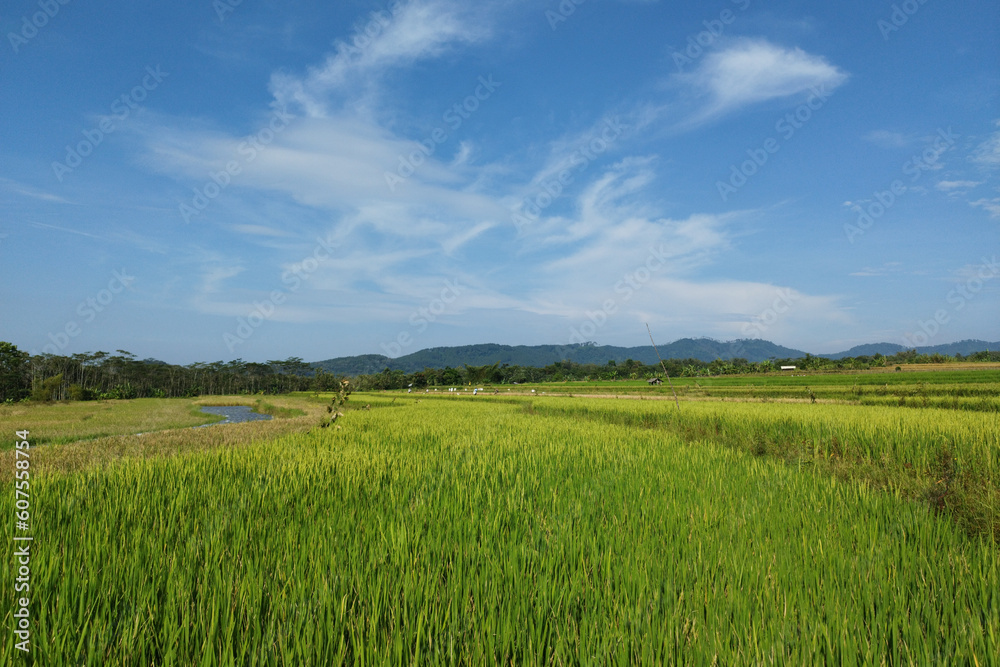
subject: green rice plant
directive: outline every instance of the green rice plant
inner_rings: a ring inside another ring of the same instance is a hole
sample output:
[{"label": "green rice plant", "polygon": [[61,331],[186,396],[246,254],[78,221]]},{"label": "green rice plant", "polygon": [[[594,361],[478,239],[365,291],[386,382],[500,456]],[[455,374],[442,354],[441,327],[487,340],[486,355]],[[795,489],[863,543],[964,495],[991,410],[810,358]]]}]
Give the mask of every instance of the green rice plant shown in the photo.
[{"label": "green rice plant", "polygon": [[[820,465],[830,472],[902,493],[909,498],[929,500],[936,509],[945,510],[968,531],[986,535],[1000,544],[1000,432],[992,415],[977,412],[873,406],[707,402],[689,402],[680,415],[663,401],[629,401],[569,399],[554,397],[533,401],[532,409],[534,413],[567,415],[602,422],[668,430],[687,440],[708,439],[758,455],[772,455],[795,465]],[[939,474],[943,459],[948,461],[952,471],[947,481]]]},{"label": "green rice plant", "polygon": [[[759,375],[747,376],[727,376],[712,378],[680,378],[676,380],[677,394],[687,398],[734,399],[748,401],[786,400],[806,402],[898,405],[903,404],[910,407],[931,407],[1000,413],[1000,375],[993,377],[994,371],[966,371],[962,373],[939,371],[893,375],[885,373],[839,374],[813,374],[802,376]],[[518,388],[520,393],[534,389],[545,394],[650,397],[668,398],[672,392],[662,387],[649,387],[645,381],[633,382],[582,382],[533,385]]]},{"label": "green rice plant", "polygon": [[[989,664],[1000,651],[1000,569],[995,544],[969,536],[920,501],[746,451],[643,424],[645,417],[659,419],[660,402],[450,397],[346,412],[335,429],[314,429],[244,446],[148,460],[129,459],[77,472],[43,474],[31,486],[37,508],[32,566],[34,661],[48,665],[176,664],[277,665],[641,663],[646,664]],[[680,412],[697,414],[706,430],[724,433],[762,421],[777,430],[800,409],[826,410],[837,405],[688,404]],[[875,446],[876,433],[894,423],[908,434],[926,432],[934,423],[908,424],[924,411],[887,409],[869,433],[847,414],[836,416],[859,430],[858,448]],[[573,401],[595,414],[601,410],[629,415],[617,422],[569,410]],[[773,421],[764,410],[726,417],[728,407],[775,410]],[[2,569],[0,585],[11,591],[12,568]],[[12,512],[12,494],[3,494],[0,511]],[[894,446],[910,454],[903,433]],[[979,445],[972,443],[954,455],[967,456]],[[939,418],[981,415],[940,412]],[[3,656],[13,655],[9,632]]]}]

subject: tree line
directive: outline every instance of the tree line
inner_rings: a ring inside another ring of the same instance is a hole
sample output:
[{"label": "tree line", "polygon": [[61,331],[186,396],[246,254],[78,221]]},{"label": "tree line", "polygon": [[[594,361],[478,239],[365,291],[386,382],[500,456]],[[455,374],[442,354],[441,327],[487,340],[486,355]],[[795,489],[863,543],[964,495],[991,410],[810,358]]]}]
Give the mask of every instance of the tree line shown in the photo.
[{"label": "tree line", "polygon": [[[351,382],[358,391],[451,386],[474,384],[504,384],[570,381],[608,381],[649,379],[663,376],[663,367],[659,364],[648,364],[628,358],[624,363],[609,361],[605,364],[579,363],[566,360],[539,367],[496,364],[480,366],[465,365],[460,369],[449,367],[438,369],[427,368],[411,373],[385,368],[381,373],[356,376]],[[761,362],[751,362],[743,358],[707,362],[692,358],[663,360],[670,377],[700,377],[764,373],[778,371],[781,366],[794,366],[799,370],[821,371],[858,370],[895,366],[899,364],[944,363],[963,361],[1000,362],[1000,352],[980,352],[964,357],[960,354],[953,357],[937,354],[927,355],[911,350],[888,356],[881,355],[849,357],[836,360],[807,354],[804,358],[766,360]]]},{"label": "tree line", "polygon": [[[196,363],[181,367],[153,359],[140,360],[127,351],[84,353],[65,356],[46,354],[32,356],[9,343],[0,341],[0,402],[67,400],[121,399],[148,397],[192,397],[200,395],[277,394],[296,391],[337,392],[342,379],[296,357],[259,363],[236,360],[228,362]],[[663,368],[629,359],[622,363],[588,364],[562,360],[543,367],[500,365],[429,368],[411,373],[386,368],[380,372],[351,377],[351,387],[357,391],[456,386],[474,384],[514,384],[567,381],[608,381],[646,379],[662,376]],[[1000,352],[979,352],[967,357],[919,354],[911,349],[892,356],[875,355],[834,360],[807,354],[804,358],[751,362],[741,358],[706,362],[695,359],[666,359],[664,363],[670,377],[694,377],[762,373],[778,370],[781,365],[793,365],[802,370],[861,370],[907,363],[944,363],[962,361],[1000,361]]]},{"label": "tree line", "polygon": [[245,362],[239,359],[229,362],[196,363],[185,366],[170,364],[154,359],[140,360],[127,351],[85,353],[68,356],[45,354],[31,356],[10,343],[0,341],[0,403],[26,399],[47,400],[127,399],[145,397],[191,397],[201,395],[278,394],[296,391],[334,391],[339,383],[332,374],[317,370],[300,358],[268,361],[264,363]]}]

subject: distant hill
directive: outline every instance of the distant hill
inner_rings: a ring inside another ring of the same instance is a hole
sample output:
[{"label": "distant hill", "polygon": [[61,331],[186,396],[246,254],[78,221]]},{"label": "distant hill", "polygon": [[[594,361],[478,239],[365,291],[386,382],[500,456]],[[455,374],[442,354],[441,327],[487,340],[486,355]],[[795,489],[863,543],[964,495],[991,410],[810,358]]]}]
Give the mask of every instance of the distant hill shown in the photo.
[{"label": "distant hill", "polygon": [[385,367],[396,368],[393,365],[394,359],[379,354],[370,354],[347,357],[341,357],[312,363],[313,366],[334,374],[351,376],[373,374],[381,372]]},{"label": "distant hill", "polygon": [[825,354],[817,355],[825,358],[834,359],[839,359],[847,357],[870,356],[877,354],[881,354],[884,356],[890,356],[905,350],[905,347],[897,344],[887,343],[877,343],[873,344],[864,344],[853,347],[846,351],[830,354]]},{"label": "distant hill", "polygon": [[[461,367],[465,364],[480,366],[496,363],[522,366],[543,367],[560,360],[569,360],[583,364],[605,364],[610,360],[620,363],[630,358],[645,364],[657,364],[657,358],[652,346],[624,347],[581,344],[562,345],[511,346],[495,344],[479,344],[462,346],[429,348],[395,358],[374,354],[335,358],[312,363],[315,367],[340,375],[375,374],[387,368],[410,373],[428,368]],[[806,352],[778,345],[767,340],[749,339],[723,342],[707,338],[686,338],[658,347],[664,359],[696,359],[706,362],[721,359],[744,358],[753,363],[773,359],[793,359],[805,357]],[[967,355],[980,351],[1000,349],[1000,342],[966,340],[960,342],[917,348],[920,354]],[[832,359],[880,354],[890,356],[908,348],[888,342],[856,346],[844,352],[816,355]]]},{"label": "distant hill", "polygon": [[[994,351],[1000,349],[1000,342],[991,342],[972,339],[933,346],[917,347],[917,352],[921,354],[939,354],[949,356],[954,356],[958,354],[965,356],[978,352],[988,350]],[[816,355],[832,359],[838,359],[846,357],[871,356],[878,354],[889,356],[911,349],[898,344],[888,343],[878,343],[855,346],[846,351],[833,354]]]},{"label": "distant hill", "polygon": [[[395,358],[378,355],[366,355],[336,358],[312,363],[317,367],[336,374],[351,375],[376,373],[387,367],[409,373],[429,368],[461,367],[465,364],[477,366],[495,363],[523,366],[544,367],[557,361],[568,360],[583,364],[605,364],[610,360],[620,363],[630,358],[645,364],[657,364],[657,357],[652,346],[627,347],[589,345],[558,345],[512,346],[493,344],[479,344],[466,346],[430,348]],[[717,359],[745,358],[751,361],[761,361],[772,358],[796,358],[805,356],[804,352],[756,339],[725,342],[705,338],[701,339],[682,339],[659,347],[663,359],[696,359],[707,362]]]}]

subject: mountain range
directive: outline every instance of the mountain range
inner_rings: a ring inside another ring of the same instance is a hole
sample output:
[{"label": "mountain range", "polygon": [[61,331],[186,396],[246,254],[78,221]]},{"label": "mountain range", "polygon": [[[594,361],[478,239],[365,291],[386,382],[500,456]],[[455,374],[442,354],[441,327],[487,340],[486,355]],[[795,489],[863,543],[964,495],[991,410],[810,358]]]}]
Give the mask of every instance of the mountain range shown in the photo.
[{"label": "mountain range", "polygon": [[[496,363],[522,366],[543,367],[558,361],[567,360],[583,364],[605,364],[610,360],[620,363],[630,358],[645,364],[657,364],[656,352],[652,346],[622,347],[591,344],[517,346],[493,344],[429,348],[395,358],[374,354],[334,358],[311,363],[313,366],[338,375],[375,374],[386,368],[410,373],[428,368],[461,367],[465,364],[478,366]],[[706,362],[721,359],[745,358],[753,363],[773,359],[793,359],[805,357],[807,352],[778,345],[769,341],[757,339],[722,341],[706,338],[685,338],[658,347],[663,359],[696,359]],[[965,340],[953,343],[915,348],[919,354],[968,355],[978,351],[1000,349],[1000,342]],[[890,356],[909,349],[901,345],[889,343],[877,343],[856,346],[843,352],[813,355],[834,359],[880,354]]]}]

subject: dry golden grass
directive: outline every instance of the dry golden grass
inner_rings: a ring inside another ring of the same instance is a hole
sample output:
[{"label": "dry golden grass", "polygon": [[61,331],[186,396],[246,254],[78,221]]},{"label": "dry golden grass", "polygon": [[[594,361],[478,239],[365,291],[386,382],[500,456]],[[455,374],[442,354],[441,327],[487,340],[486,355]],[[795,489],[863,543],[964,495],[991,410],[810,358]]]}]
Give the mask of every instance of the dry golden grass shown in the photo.
[{"label": "dry golden grass", "polygon": [[[31,431],[31,474],[77,471],[96,466],[104,466],[121,459],[143,459],[174,456],[213,449],[242,447],[290,433],[307,431],[318,425],[326,409],[323,403],[302,397],[267,397],[267,402],[280,410],[297,410],[306,414],[289,418],[276,417],[270,420],[221,425],[202,428],[182,427],[134,434],[93,437],[68,443],[36,445],[33,436],[35,432],[31,407],[14,415],[0,415],[5,428],[10,422],[11,428],[27,428]],[[194,405],[253,405],[255,399],[244,397],[215,397],[193,400]],[[5,481],[13,478],[15,451],[9,449],[0,453],[1,476]],[[50,422],[59,408],[75,412],[81,403],[33,407],[45,410],[45,415]],[[131,425],[119,422],[118,427],[141,432],[139,420],[132,420]],[[177,399],[144,399],[152,401],[164,401]],[[122,406],[135,402],[121,401]]]},{"label": "dry golden grass", "polygon": [[221,420],[217,417],[198,412],[199,408],[192,399],[146,399],[75,402],[37,403],[22,403],[0,406],[0,450],[13,447],[16,431],[28,429],[35,444],[50,443],[65,443],[88,438],[121,435],[198,425]]}]

